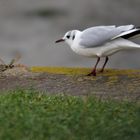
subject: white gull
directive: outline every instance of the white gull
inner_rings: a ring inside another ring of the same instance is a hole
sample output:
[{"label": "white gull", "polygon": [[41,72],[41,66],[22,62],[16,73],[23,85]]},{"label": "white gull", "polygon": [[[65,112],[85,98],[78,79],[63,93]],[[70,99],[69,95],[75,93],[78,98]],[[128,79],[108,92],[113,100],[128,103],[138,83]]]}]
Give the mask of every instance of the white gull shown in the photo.
[{"label": "white gull", "polygon": [[130,25],[118,26],[118,27],[114,25],[112,26],[97,26],[89,28],[83,31],[75,30],[69,31],[65,34],[63,38],[56,41],[56,43],[64,41],[68,44],[75,53],[89,57],[93,57],[97,58],[97,61],[94,68],[93,69],[88,75],[89,76],[94,75],[92,76],[96,76],[96,68],[99,62],[101,57],[105,57],[105,62],[100,72],[103,72],[108,60],[111,55],[119,51],[123,50],[140,48],[140,45],[133,42],[131,38],[135,37],[140,34],[140,28],[136,28],[134,25]]}]

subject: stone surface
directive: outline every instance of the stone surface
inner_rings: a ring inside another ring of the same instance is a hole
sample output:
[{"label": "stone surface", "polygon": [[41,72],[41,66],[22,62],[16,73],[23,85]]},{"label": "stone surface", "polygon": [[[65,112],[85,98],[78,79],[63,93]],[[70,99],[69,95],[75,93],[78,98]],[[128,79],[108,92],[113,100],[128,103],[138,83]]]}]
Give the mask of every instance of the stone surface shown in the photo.
[{"label": "stone surface", "polygon": [[[23,68],[15,68],[13,69],[9,69],[9,70],[2,73],[0,77],[0,90],[3,91],[7,90],[24,89],[34,89],[39,91],[42,92],[50,94],[67,94],[79,96],[79,95],[86,96],[94,95],[98,97],[105,98],[125,99],[136,100],[140,100],[140,70],[114,70],[110,69],[106,70],[103,74],[98,73],[96,77],[89,77],[84,75],[90,70],[88,69],[81,68],[81,75],[79,71],[80,69],[69,68],[65,68],[61,73],[62,74],[56,73],[57,68],[54,68],[54,72],[51,68],[51,73],[48,69],[49,72],[39,72],[28,71],[27,69]],[[46,70],[47,71],[47,67]]]}]

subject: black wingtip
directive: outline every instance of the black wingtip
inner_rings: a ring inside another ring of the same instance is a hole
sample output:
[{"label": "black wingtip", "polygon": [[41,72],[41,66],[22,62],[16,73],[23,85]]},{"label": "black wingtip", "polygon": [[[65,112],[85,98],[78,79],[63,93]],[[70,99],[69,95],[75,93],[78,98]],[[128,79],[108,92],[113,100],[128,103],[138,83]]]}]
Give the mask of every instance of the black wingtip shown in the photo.
[{"label": "black wingtip", "polygon": [[121,38],[128,39],[135,36],[140,34],[140,27],[135,29],[139,29],[135,31],[130,33],[120,37],[123,37]]}]

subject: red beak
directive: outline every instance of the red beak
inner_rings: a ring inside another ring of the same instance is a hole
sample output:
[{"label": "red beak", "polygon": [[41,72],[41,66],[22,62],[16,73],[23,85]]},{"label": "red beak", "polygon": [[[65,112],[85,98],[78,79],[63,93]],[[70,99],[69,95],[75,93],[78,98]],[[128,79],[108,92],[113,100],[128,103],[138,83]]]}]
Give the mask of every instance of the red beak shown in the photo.
[{"label": "red beak", "polygon": [[56,41],[54,42],[57,43],[65,41],[64,39],[60,39]]}]

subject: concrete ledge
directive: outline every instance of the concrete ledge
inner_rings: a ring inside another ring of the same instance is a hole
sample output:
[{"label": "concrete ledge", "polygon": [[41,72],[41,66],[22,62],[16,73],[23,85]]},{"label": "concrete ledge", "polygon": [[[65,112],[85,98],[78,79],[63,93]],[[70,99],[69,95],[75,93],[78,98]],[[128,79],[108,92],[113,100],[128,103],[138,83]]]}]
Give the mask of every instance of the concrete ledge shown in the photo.
[{"label": "concrete ledge", "polygon": [[44,93],[55,94],[68,94],[78,96],[88,96],[92,95],[103,98],[123,99],[127,99],[135,101],[137,100],[140,101],[140,70],[124,70],[110,69],[106,69],[104,73],[97,73],[97,76],[84,76],[92,70],[89,68],[77,68],[55,67],[40,67],[34,66],[36,67],[31,67],[29,71],[23,68],[14,68],[4,72],[2,77],[0,79],[0,90],[13,90],[18,88],[29,89],[31,88],[39,91]]}]

